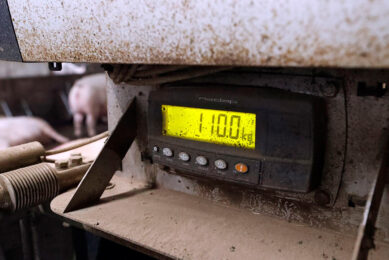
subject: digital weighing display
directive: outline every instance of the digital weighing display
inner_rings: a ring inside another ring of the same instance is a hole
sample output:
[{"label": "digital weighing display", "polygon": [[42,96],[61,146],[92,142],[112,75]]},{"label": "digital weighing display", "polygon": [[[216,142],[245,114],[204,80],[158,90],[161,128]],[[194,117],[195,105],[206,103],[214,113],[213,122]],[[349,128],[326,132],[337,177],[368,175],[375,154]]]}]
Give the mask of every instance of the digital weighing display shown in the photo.
[{"label": "digital weighing display", "polygon": [[248,186],[260,189],[274,189],[298,192],[307,192],[317,185],[320,180],[325,131],[325,106],[321,98],[302,94],[298,94],[272,88],[255,87],[211,86],[201,86],[165,87],[150,93],[148,112],[148,147],[146,152],[154,163],[158,164],[171,173],[192,177]]},{"label": "digital weighing display", "polygon": [[162,119],[162,133],[163,135],[198,141],[244,148],[251,149],[255,149],[256,135],[256,114],[252,113],[247,113],[219,110],[166,105],[161,105]]}]

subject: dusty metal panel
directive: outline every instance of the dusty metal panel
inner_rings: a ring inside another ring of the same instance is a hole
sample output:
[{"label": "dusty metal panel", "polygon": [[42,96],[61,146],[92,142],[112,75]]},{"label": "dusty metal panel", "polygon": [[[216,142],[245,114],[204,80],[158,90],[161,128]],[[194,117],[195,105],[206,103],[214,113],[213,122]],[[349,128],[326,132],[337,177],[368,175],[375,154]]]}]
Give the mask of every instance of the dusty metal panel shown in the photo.
[{"label": "dusty metal panel", "polygon": [[281,1],[259,0],[224,1],[186,0],[141,1],[135,0],[99,1],[88,0],[79,2],[68,0],[60,1],[48,0],[44,1],[36,0],[26,1],[8,0],[23,59],[27,61],[55,61],[129,63],[251,65],[286,66],[325,66],[348,67],[389,67],[389,28],[386,21],[389,16],[389,2],[384,0],[346,0],[342,1],[332,0],[287,0]]},{"label": "dusty metal panel", "polygon": [[10,14],[7,3],[7,0],[0,0],[0,60],[19,61],[23,61],[19,49],[18,42],[17,42],[14,30],[12,23]]},{"label": "dusty metal panel", "polygon": [[[112,129],[132,98],[137,96],[138,126],[139,124],[137,146],[132,147],[123,162],[122,182],[115,187],[125,184],[129,187],[139,182],[153,182],[158,189],[137,194],[130,192],[126,193],[126,188],[117,195],[118,199],[89,208],[84,211],[77,211],[65,216],[83,225],[90,230],[118,240],[129,246],[143,246],[161,253],[184,258],[250,258],[250,253],[277,258],[291,257],[296,251],[312,254],[308,258],[349,258],[351,251],[352,238],[347,247],[344,243],[355,233],[363,213],[362,201],[370,188],[372,177],[376,175],[378,168],[376,157],[379,146],[379,134],[388,122],[388,95],[381,98],[357,96],[357,81],[364,81],[370,86],[388,79],[388,71],[383,70],[275,69],[240,68],[210,76],[194,79],[188,82],[203,84],[227,82],[234,85],[271,86],[291,91],[320,96],[326,99],[328,110],[328,137],[325,176],[321,187],[329,192],[333,203],[336,195],[338,199],[334,205],[321,206],[316,204],[312,193],[306,195],[281,192],[261,192],[170,174],[165,169],[150,165],[142,155],[145,143],[147,107],[148,93],[153,87],[108,83],[108,111],[110,128]],[[388,253],[388,243],[380,243],[387,238],[387,221],[388,197],[386,192],[381,208],[381,214],[377,226],[377,249],[370,252],[370,259],[383,259]],[[305,238],[293,243],[295,236],[309,236],[310,232],[324,232],[328,228],[342,233],[331,232],[334,238],[341,236],[342,242],[327,239],[321,234],[309,238],[307,244]],[[52,204],[53,209],[59,214],[70,194],[60,195]],[[359,196],[361,201],[349,206],[350,196]],[[338,94],[334,95],[332,83],[340,82]],[[291,228],[294,235],[290,240],[288,235]],[[277,236],[279,226],[282,230],[281,236]],[[252,239],[251,235],[255,236],[255,243]],[[332,251],[330,256],[326,248]],[[240,217],[246,221],[240,222]]]},{"label": "dusty metal panel", "polygon": [[[110,81],[108,88],[108,116],[111,127],[115,124],[132,97],[136,96],[140,109],[139,119],[142,129],[138,135],[137,146],[130,150],[123,162],[123,174],[133,181],[152,181],[158,186],[205,198],[225,205],[243,208],[254,214],[265,214],[292,222],[321,228],[325,227],[355,235],[363,213],[363,204],[371,185],[371,180],[378,170],[378,164],[375,158],[378,150],[380,134],[388,119],[388,95],[382,98],[357,96],[357,81],[365,81],[370,86],[387,81],[389,72],[382,70],[376,70],[282,69],[241,68],[191,80],[186,83],[193,84],[227,83],[234,85],[259,86],[271,86],[291,91],[325,97],[328,111],[327,142],[327,150],[322,181],[320,188],[329,194],[331,202],[324,207],[316,204],[315,193],[297,194],[275,191],[258,192],[231,187],[217,183],[204,181],[167,173],[165,170],[150,166],[147,161],[141,161],[141,154],[144,149],[145,118],[147,114],[147,98],[150,87],[121,84],[117,85]],[[378,224],[379,240],[387,240],[388,229],[384,218],[380,217]],[[389,205],[385,199],[381,210],[384,214]],[[337,95],[333,96],[334,89]],[[338,89],[334,88],[334,83]]]},{"label": "dusty metal panel", "polygon": [[244,210],[225,206],[205,199],[165,189],[146,189],[139,183],[128,184],[127,178],[115,176],[111,181],[116,185],[111,189],[104,192],[101,202],[90,207],[64,214],[63,210],[74,191],[61,194],[52,201],[51,208],[54,212],[88,230],[117,241],[125,245],[159,257],[165,256],[174,259],[345,259],[350,259],[354,238],[348,234],[344,234],[322,229],[321,230],[278,220],[268,216],[249,214]]},{"label": "dusty metal panel", "polygon": [[[147,97],[151,88],[143,86],[116,85],[109,80],[108,89],[108,111],[109,123],[112,128],[127,105],[129,100],[136,96],[140,113],[138,123],[143,126],[138,135],[137,147],[133,147],[123,161],[123,171],[131,180],[154,181],[158,186],[183,192],[217,201],[229,205],[237,205],[254,213],[264,213],[300,223],[308,223],[313,226],[329,226],[337,228],[341,225],[344,230],[352,231],[353,227],[349,224],[354,220],[354,227],[359,224],[358,214],[351,213],[353,220],[339,223],[342,217],[339,210],[323,210],[314,206],[309,211],[305,206],[299,205],[298,200],[307,203],[314,203],[314,191],[306,194],[278,192],[264,192],[266,193],[230,189],[222,186],[217,183],[209,183],[169,174],[161,170],[151,167],[144,161],[140,161],[141,156],[140,152],[144,149],[144,143],[147,112]],[[292,71],[264,71],[246,68],[217,74],[192,80],[188,83],[226,83],[234,85],[259,86],[275,86],[282,89],[323,97],[321,90],[330,83],[336,82],[341,84],[338,79],[329,77],[311,76],[309,71],[300,72]],[[330,194],[331,204],[334,202],[340,182],[340,178],[345,154],[345,133],[346,129],[343,92],[340,91],[336,97],[327,97],[329,113],[329,136],[327,145],[329,151],[338,151],[338,153],[331,152],[327,153],[325,172],[320,188]],[[350,218],[348,214],[344,219]]]}]

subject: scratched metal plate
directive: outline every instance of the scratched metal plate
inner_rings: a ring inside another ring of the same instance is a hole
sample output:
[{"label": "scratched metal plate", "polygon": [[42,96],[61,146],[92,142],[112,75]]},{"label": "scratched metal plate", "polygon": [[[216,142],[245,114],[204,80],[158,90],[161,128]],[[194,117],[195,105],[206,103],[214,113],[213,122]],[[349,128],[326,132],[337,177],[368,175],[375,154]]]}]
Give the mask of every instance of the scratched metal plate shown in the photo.
[{"label": "scratched metal plate", "polygon": [[289,66],[379,67],[389,67],[389,1],[383,0],[370,1],[366,0],[286,0],[282,1],[262,0],[233,0],[219,1],[197,0],[126,0],[108,1],[96,0],[74,1],[34,0],[26,1],[8,0],[23,59],[27,61],[51,61],[135,63],[184,64],[215,64]]}]

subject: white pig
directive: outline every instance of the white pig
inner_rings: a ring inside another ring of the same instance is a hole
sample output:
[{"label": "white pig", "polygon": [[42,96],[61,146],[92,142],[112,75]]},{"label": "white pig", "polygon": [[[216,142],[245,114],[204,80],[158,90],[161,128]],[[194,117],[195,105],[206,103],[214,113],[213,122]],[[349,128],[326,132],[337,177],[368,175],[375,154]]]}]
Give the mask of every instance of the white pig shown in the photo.
[{"label": "white pig", "polygon": [[96,125],[99,118],[106,118],[107,111],[106,80],[105,73],[99,73],[86,76],[76,81],[69,93],[69,103],[70,109],[73,115],[74,133],[79,138],[82,134],[82,124],[85,116],[86,118],[87,132],[90,137],[96,134]]},{"label": "white pig", "polygon": [[47,122],[41,119],[33,117],[19,116],[21,117],[0,118],[0,150],[8,147],[22,144],[34,141],[38,141],[44,144],[49,143],[52,139],[59,143],[63,143],[68,141],[68,139],[55,131]]}]

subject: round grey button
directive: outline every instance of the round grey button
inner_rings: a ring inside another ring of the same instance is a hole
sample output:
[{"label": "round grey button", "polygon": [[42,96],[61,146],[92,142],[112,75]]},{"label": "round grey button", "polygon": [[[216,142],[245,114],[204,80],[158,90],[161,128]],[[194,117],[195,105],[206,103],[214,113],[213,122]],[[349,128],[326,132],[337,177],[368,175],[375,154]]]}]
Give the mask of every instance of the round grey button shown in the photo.
[{"label": "round grey button", "polygon": [[188,153],[184,152],[180,152],[178,155],[179,159],[183,161],[189,161],[190,159],[190,157]]},{"label": "round grey button", "polygon": [[206,157],[202,156],[197,156],[196,158],[196,162],[198,165],[205,166],[208,164],[208,161]]},{"label": "round grey button", "polygon": [[225,170],[227,168],[227,164],[224,160],[220,159],[216,160],[214,163],[216,168],[221,170]]},{"label": "round grey button", "polygon": [[163,148],[162,152],[164,156],[168,157],[172,157],[173,155],[173,151],[169,148]]},{"label": "round grey button", "polygon": [[158,152],[159,151],[159,147],[158,146],[154,146],[153,149],[154,152]]}]

